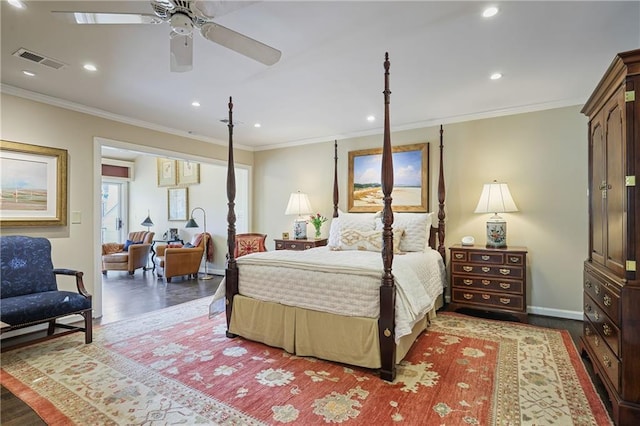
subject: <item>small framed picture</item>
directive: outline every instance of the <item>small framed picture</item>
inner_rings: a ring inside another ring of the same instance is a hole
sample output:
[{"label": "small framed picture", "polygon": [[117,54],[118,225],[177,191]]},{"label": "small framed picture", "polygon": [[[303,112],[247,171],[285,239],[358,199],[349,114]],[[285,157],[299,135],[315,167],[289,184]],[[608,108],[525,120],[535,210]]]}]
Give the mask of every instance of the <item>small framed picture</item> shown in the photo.
[{"label": "small framed picture", "polygon": [[289,239],[289,233],[287,232],[283,232],[282,235],[282,239],[286,239],[285,240]]}]

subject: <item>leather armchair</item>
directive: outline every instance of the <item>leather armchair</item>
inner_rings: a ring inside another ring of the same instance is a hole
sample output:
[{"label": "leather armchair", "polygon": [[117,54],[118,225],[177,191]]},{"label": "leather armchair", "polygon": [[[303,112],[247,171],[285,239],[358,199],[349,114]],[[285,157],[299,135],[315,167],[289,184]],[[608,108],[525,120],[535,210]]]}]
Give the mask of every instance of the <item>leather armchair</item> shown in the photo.
[{"label": "leather armchair", "polygon": [[194,247],[185,247],[174,245],[160,245],[155,248],[156,252],[155,261],[159,277],[164,276],[166,282],[171,282],[172,277],[179,276],[185,276],[197,278],[204,251],[204,238],[200,238],[194,237],[194,241],[198,240],[199,244]]},{"label": "leather armchair", "polygon": [[113,270],[128,271],[130,275],[134,274],[135,270],[146,266],[149,256],[153,239],[154,232],[140,231],[136,232],[131,232],[128,237],[128,240],[137,243],[129,245],[127,251],[124,251],[125,244],[115,243],[106,243],[102,245],[102,272],[105,276],[108,270]]}]

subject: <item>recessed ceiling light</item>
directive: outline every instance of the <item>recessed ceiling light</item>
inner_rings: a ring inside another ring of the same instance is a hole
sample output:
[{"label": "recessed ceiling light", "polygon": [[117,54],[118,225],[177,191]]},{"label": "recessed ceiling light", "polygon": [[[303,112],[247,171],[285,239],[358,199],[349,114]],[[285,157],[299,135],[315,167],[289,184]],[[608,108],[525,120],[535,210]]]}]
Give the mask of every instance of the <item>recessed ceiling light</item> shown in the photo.
[{"label": "recessed ceiling light", "polygon": [[255,123],[254,126],[256,128],[260,128],[261,126],[261,124],[259,123]]},{"label": "recessed ceiling light", "polygon": [[194,101],[190,104],[195,107],[200,107],[200,103],[198,101]]},{"label": "recessed ceiling light", "polygon": [[502,78],[503,75],[500,73],[493,73],[490,77],[491,80],[497,80],[501,78]]},{"label": "recessed ceiling light", "polygon": [[91,71],[97,71],[97,69],[95,65],[91,64],[86,64],[82,67],[86,70]]},{"label": "recessed ceiling light", "polygon": [[486,18],[492,17],[496,15],[498,13],[499,9],[496,7],[492,7],[494,6],[486,8],[482,13],[482,16]]},{"label": "recessed ceiling light", "polygon": [[36,75],[36,74],[32,72],[27,70],[23,70],[22,73],[27,76],[32,77]]},{"label": "recessed ceiling light", "polygon": [[366,118],[368,122],[374,122],[375,120],[375,116],[372,115],[368,115],[370,116],[366,116],[368,117]]},{"label": "recessed ceiling light", "polygon": [[13,6],[20,9],[24,9],[25,7],[25,3],[19,0],[8,0],[8,3]]}]

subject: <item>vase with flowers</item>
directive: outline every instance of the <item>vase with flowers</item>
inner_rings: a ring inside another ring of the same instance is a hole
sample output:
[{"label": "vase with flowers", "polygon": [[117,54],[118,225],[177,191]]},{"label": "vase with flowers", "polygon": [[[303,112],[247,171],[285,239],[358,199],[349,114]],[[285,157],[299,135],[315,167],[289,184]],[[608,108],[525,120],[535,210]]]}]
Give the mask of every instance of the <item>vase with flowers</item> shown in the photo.
[{"label": "vase with flowers", "polygon": [[326,222],[327,218],[323,216],[319,213],[315,214],[317,215],[311,215],[310,217],[310,221],[314,227],[315,229],[315,237],[316,239],[320,238],[321,232],[321,228],[322,224]]}]

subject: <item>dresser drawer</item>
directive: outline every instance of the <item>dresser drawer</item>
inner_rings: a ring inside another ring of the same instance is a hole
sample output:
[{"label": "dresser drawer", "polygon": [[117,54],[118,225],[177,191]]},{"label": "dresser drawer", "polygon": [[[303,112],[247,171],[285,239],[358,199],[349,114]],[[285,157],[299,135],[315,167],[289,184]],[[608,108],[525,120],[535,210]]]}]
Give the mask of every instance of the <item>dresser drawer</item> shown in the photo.
[{"label": "dresser drawer", "polygon": [[509,278],[516,279],[522,279],[524,275],[523,272],[523,268],[503,265],[496,266],[488,265],[464,264],[452,263],[452,274],[463,274]]},{"label": "dresser drawer", "polygon": [[618,393],[620,390],[620,381],[619,379],[620,363],[618,359],[612,352],[608,346],[603,342],[600,335],[595,330],[593,326],[586,318],[583,324],[583,330],[584,340],[595,355],[592,360],[592,362],[599,364],[601,370],[605,372],[610,381],[614,386]]},{"label": "dresser drawer", "polygon": [[469,254],[469,261],[474,263],[493,264],[501,265],[505,263],[503,253],[483,252],[475,252],[471,251]]},{"label": "dresser drawer", "polygon": [[600,307],[611,319],[615,324],[619,324],[619,294],[616,290],[615,285],[609,283],[601,279],[596,276],[585,271],[583,284],[584,290]]},{"label": "dresser drawer", "polygon": [[619,357],[619,329],[591,298],[586,292],[584,295],[584,314],[591,323],[593,329],[598,332],[601,338],[605,340],[614,354]]},{"label": "dresser drawer", "polygon": [[509,310],[520,311],[524,311],[524,296],[508,294],[500,294],[469,289],[462,289],[454,287],[452,290],[452,301],[457,302],[464,303],[468,305],[475,305],[489,307],[494,307]]},{"label": "dresser drawer", "polygon": [[462,251],[452,250],[451,252],[451,256],[452,262],[458,262],[462,261],[465,262],[468,260],[467,257],[467,251]]},{"label": "dresser drawer", "polygon": [[504,280],[493,278],[482,278],[463,276],[453,275],[452,279],[453,287],[479,289],[489,291],[496,291],[508,293],[518,294],[522,295],[524,290],[523,281],[508,280]]}]

